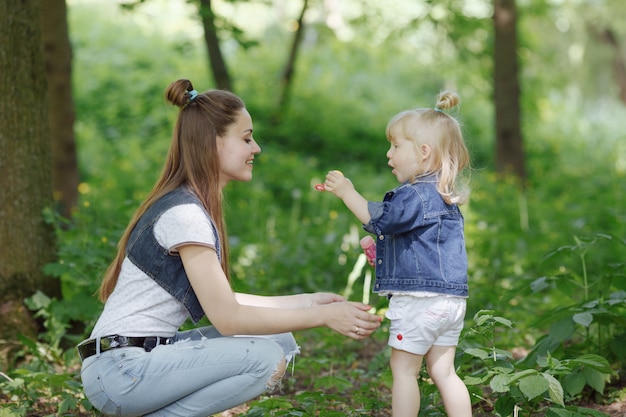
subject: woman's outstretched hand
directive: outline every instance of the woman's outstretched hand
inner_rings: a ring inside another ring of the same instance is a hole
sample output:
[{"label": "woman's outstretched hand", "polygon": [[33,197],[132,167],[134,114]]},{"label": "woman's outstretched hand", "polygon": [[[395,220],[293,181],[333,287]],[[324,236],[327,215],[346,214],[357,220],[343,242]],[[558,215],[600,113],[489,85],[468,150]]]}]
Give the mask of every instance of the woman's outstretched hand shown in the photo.
[{"label": "woman's outstretched hand", "polygon": [[328,304],[336,302],[344,302],[346,301],[344,297],[337,294],[324,292],[311,293],[311,306]]},{"label": "woman's outstretched hand", "polygon": [[371,307],[361,303],[355,302],[335,302],[324,306],[327,315],[326,326],[339,333],[357,340],[361,340],[371,335],[381,324],[382,317],[369,313]]}]

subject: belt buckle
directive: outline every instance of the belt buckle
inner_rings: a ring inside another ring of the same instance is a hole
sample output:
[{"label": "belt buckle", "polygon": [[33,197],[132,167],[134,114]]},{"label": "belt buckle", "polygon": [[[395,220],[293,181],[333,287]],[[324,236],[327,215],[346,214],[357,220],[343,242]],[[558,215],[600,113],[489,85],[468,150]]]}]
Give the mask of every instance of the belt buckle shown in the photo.
[{"label": "belt buckle", "polygon": [[84,348],[88,345],[93,342],[93,339],[87,339],[78,344],[76,348],[79,356],[81,360],[81,363],[86,357],[91,356],[88,354],[84,356],[83,353],[83,348]]},{"label": "belt buckle", "polygon": [[110,347],[111,349],[116,348],[120,348],[124,347],[131,346],[130,339],[129,341],[130,338],[126,336],[115,335],[111,340],[110,338]]},{"label": "belt buckle", "polygon": [[157,346],[157,343],[159,339],[159,337],[146,337],[143,343],[143,349],[147,352],[149,352]]}]

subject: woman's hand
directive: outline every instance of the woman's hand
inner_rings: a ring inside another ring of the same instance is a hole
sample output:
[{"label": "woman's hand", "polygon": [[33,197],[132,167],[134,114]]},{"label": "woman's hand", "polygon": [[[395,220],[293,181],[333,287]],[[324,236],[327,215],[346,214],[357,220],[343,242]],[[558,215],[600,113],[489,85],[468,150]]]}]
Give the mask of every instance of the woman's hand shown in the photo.
[{"label": "woman's hand", "polygon": [[323,307],[327,309],[328,317],[326,324],[327,327],[341,334],[352,338],[356,340],[363,340],[374,332],[381,325],[382,317],[367,312],[371,309],[371,307],[357,302],[334,302]]},{"label": "woman's hand", "polygon": [[310,294],[311,300],[310,304],[311,306],[328,304],[336,302],[344,302],[346,301],[344,297],[337,294],[324,292],[318,292]]}]

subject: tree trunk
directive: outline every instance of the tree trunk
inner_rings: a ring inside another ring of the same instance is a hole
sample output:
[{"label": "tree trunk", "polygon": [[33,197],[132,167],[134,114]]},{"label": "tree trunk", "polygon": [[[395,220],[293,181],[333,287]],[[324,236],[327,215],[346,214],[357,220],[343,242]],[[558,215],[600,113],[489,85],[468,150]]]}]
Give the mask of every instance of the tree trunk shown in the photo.
[{"label": "tree trunk", "polygon": [[67,18],[67,9],[65,0],[46,0],[41,3],[41,24],[46,74],[48,83],[48,121],[50,129],[52,149],[52,181],[55,200],[58,206],[58,210],[64,217],[69,218],[77,205],[79,177],[74,132],[73,128],[75,119],[71,80],[72,68],[72,54],[68,31]]},{"label": "tree trunk", "polygon": [[515,0],[495,0],[494,9],[495,44],[494,51],[494,94],[496,141],[496,158],[495,162],[497,173],[513,173],[524,183],[526,178],[525,158],[520,123],[520,93],[518,73],[516,25],[516,13]]},{"label": "tree trunk", "polygon": [[595,38],[608,45],[613,50],[613,58],[612,67],[614,76],[619,92],[619,98],[623,104],[626,104],[626,59],[621,45],[613,29],[611,28],[607,28],[600,30],[590,23],[588,26],[590,31],[594,36]]},{"label": "tree trunk", "polygon": [[52,261],[56,253],[54,233],[52,227],[44,222],[42,212],[44,208],[52,206],[50,139],[46,111],[46,84],[39,15],[40,0],[2,0],[0,4],[0,126],[0,249],[0,309],[2,316],[0,323],[0,339],[14,340],[16,333],[28,333],[33,324],[21,300],[39,290],[52,297],[60,297],[60,286],[58,280],[45,276],[42,269],[44,265]]},{"label": "tree trunk", "polygon": [[285,110],[288,103],[293,76],[295,72],[295,67],[297,55],[300,47],[304,32],[304,16],[308,7],[308,0],[304,0],[298,21],[298,25],[295,33],[288,58],[280,80],[281,89],[276,112],[272,119],[274,124],[278,124],[281,116]]},{"label": "tree trunk", "polygon": [[228,71],[227,67],[220,49],[219,40],[215,23],[215,16],[211,7],[211,0],[200,0],[200,14],[204,30],[204,35],[208,53],[210,67],[212,71],[216,88],[231,91],[233,91],[232,83]]}]

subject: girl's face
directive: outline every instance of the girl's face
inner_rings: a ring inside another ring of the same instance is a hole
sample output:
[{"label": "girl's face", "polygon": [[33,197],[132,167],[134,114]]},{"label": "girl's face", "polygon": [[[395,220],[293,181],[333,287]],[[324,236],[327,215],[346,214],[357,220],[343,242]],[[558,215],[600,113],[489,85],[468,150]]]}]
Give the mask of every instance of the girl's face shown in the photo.
[{"label": "girl's face", "polygon": [[419,174],[423,171],[423,166],[422,162],[428,157],[430,146],[424,145],[418,148],[413,141],[401,136],[394,138],[390,141],[391,145],[386,155],[388,159],[388,165],[393,168],[392,172],[397,178],[398,182],[403,183],[411,181]]},{"label": "girl's face", "polygon": [[218,136],[217,144],[220,163],[220,178],[222,183],[222,187],[232,180],[237,181],[250,181],[252,178],[252,173],[254,156],[262,151],[252,136],[253,131],[252,118],[245,108],[240,110],[239,114],[235,122],[228,127],[224,135]]}]

